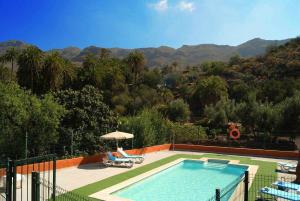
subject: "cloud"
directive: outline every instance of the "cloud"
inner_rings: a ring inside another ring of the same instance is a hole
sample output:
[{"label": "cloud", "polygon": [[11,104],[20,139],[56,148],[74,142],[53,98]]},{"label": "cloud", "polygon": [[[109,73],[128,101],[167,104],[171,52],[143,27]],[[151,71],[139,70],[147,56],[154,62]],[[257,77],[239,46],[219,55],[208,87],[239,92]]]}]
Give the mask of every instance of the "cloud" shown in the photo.
[{"label": "cloud", "polygon": [[169,8],[168,4],[168,0],[160,0],[156,3],[152,4],[150,4],[150,8],[151,7],[158,11],[165,11]]},{"label": "cloud", "polygon": [[195,10],[195,7],[193,2],[190,2],[183,1],[179,2],[179,3],[177,7],[181,10],[184,11],[188,11],[193,12],[191,11]]}]

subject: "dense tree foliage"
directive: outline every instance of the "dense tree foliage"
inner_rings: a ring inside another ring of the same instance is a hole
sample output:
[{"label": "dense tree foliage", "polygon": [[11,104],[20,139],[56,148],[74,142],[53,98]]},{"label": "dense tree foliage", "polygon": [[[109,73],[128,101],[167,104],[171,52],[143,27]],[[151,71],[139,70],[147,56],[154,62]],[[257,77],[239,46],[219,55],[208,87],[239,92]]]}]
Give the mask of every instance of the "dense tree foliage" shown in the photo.
[{"label": "dense tree foliage", "polygon": [[9,70],[4,64],[0,63],[0,81],[5,82],[10,81],[10,74]]},{"label": "dense tree foliage", "polygon": [[200,80],[197,84],[195,90],[193,94],[193,104],[195,109],[202,109],[206,106],[212,104],[216,104],[219,100],[228,98],[227,85],[226,81],[221,78],[222,77],[216,76],[209,76],[208,78]]},{"label": "dense tree foliage", "polygon": [[169,119],[173,121],[182,122],[186,122],[189,120],[190,114],[191,113],[189,107],[190,106],[186,103],[185,103],[183,99],[178,99],[173,101],[172,101],[168,104],[167,109],[167,114]]},{"label": "dense tree foliage", "polygon": [[[133,51],[122,59],[113,58],[108,50],[104,49],[94,54],[89,54],[82,58],[83,62],[72,62],[63,58],[58,52],[44,52],[36,47],[30,46],[19,52],[14,49],[9,49],[0,59],[1,96],[6,97],[2,100],[3,107],[2,120],[9,122],[6,127],[2,125],[2,135],[12,136],[19,135],[14,143],[20,143],[20,150],[24,150],[24,140],[25,124],[32,127],[30,135],[37,135],[36,139],[46,139],[52,131],[53,138],[43,146],[49,148],[53,143],[60,154],[67,154],[93,153],[99,150],[100,146],[99,136],[105,132],[115,129],[121,121],[119,128],[136,134],[135,146],[141,147],[170,141],[172,136],[176,133],[176,140],[187,143],[199,143],[206,135],[211,139],[216,139],[216,135],[222,136],[228,136],[227,123],[231,121],[241,123],[242,136],[253,142],[257,146],[262,141],[274,144],[278,136],[286,137],[292,140],[300,131],[299,125],[300,57],[300,39],[296,38],[282,46],[269,48],[268,52],[262,56],[247,58],[236,56],[232,57],[228,62],[212,61],[193,66],[180,67],[180,61],[175,61],[161,69],[157,68],[149,69],[143,53],[138,51]],[[53,114],[52,127],[44,122],[48,113]],[[36,145],[36,150],[30,150],[31,154],[38,154],[45,151],[40,145]],[[4,153],[14,157],[20,157],[24,153],[19,150],[15,153]],[[40,125],[28,121],[33,118],[38,120]],[[53,94],[60,106],[55,103],[49,94]],[[59,120],[63,113],[61,107],[65,107],[66,111],[60,122]],[[14,124],[11,114],[17,114]],[[11,89],[16,91],[8,92],[5,88]],[[8,84],[16,79],[16,84]],[[29,110],[36,112],[29,115]],[[2,137],[0,142],[5,145]]]},{"label": "dense tree foliage", "polygon": [[10,78],[11,82],[14,78],[14,69],[16,61],[18,57],[19,52],[16,48],[12,47],[13,48],[9,48],[4,55],[1,56],[0,60],[2,60],[2,62],[9,62],[11,65],[11,69]]},{"label": "dense tree foliage", "polygon": [[19,67],[17,72],[18,82],[22,87],[27,87],[25,88],[30,89],[35,93],[40,93],[44,90],[39,85],[42,78],[41,79],[41,74],[43,63],[43,52],[39,49],[37,47],[31,46],[22,51],[18,59],[18,63]]},{"label": "dense tree foliage", "polygon": [[101,93],[95,88],[91,86],[85,86],[84,88],[78,91],[71,90],[71,89],[59,91],[54,94],[55,99],[60,103],[66,107],[67,112],[63,119],[61,123],[60,131],[59,148],[64,147],[67,149],[59,151],[71,151],[71,148],[77,152],[76,154],[81,153],[86,153],[91,154],[100,150],[100,136],[105,133],[111,129],[116,128],[117,124],[117,118],[115,114],[111,111],[107,105],[103,103],[103,97]]},{"label": "dense tree foliage", "polygon": [[168,128],[166,124],[166,120],[163,118],[162,114],[155,110],[151,109],[144,109],[137,115],[133,117],[125,117],[121,119],[120,129],[126,131],[135,135],[134,140],[134,145],[137,147],[149,146],[159,144],[165,143],[168,138],[170,137],[169,135]]},{"label": "dense tree foliage", "polygon": [[0,83],[0,110],[1,108],[0,117],[0,152],[2,156],[8,156],[15,158],[25,157],[26,153],[25,144],[26,146],[26,132],[28,139],[28,156],[32,156],[48,152],[52,148],[50,147],[58,141],[58,129],[60,124],[60,120],[65,111],[63,107],[54,101],[53,97],[50,95],[46,95],[42,98],[39,98],[31,94],[27,91],[25,91],[15,84],[6,84]]}]

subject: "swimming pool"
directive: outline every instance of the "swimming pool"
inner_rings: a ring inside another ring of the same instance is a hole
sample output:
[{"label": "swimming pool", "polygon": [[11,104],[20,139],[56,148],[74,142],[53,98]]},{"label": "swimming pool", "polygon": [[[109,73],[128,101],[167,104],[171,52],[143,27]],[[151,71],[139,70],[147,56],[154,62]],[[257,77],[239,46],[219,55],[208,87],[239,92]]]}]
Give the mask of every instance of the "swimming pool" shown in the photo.
[{"label": "swimming pool", "polygon": [[[151,200],[156,201],[187,201],[185,200],[194,201],[205,201],[214,196],[216,187],[222,189],[232,184],[239,182],[245,171],[249,167],[245,166],[228,164],[217,161],[212,161],[206,162],[191,160],[185,160],[177,164],[160,172],[138,182],[113,193],[115,196],[136,201],[147,201]],[[222,199],[222,201],[228,201],[234,190],[233,188],[232,191],[226,194]]]}]

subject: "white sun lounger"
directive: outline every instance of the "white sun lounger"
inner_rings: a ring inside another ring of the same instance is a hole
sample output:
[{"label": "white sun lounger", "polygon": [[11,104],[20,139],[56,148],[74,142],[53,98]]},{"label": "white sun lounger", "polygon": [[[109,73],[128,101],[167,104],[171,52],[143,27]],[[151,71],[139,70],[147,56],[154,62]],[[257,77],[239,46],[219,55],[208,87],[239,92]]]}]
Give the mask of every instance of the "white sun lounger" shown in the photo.
[{"label": "white sun lounger", "polygon": [[278,162],[277,164],[281,171],[284,172],[295,172],[296,170],[297,164],[294,164],[282,162]]},{"label": "white sun lounger", "polygon": [[113,156],[114,155],[110,152],[108,152],[107,155],[107,159],[103,161],[104,165],[109,166],[124,166],[130,168],[133,166],[133,161],[129,159],[124,158],[120,158]]},{"label": "white sun lounger", "polygon": [[130,155],[125,152],[122,148],[118,148],[117,150],[119,154],[121,154],[122,157],[128,159],[132,159],[137,163],[142,163],[144,160],[144,156],[142,155]]}]

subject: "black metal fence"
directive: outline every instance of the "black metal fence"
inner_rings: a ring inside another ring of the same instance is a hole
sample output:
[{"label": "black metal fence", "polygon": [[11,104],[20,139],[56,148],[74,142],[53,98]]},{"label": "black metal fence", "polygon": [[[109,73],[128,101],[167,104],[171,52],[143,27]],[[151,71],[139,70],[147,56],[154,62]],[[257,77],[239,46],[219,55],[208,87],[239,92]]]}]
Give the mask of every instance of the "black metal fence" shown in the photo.
[{"label": "black metal fence", "polygon": [[[295,175],[291,174],[283,174],[279,173],[277,174],[265,175],[259,174],[253,175],[249,175],[251,184],[248,192],[249,194],[249,201],[274,200],[300,200],[300,196],[297,191],[296,189],[300,190],[300,186],[292,182],[295,180]],[[288,198],[290,199],[285,199]]]},{"label": "black metal fence", "polygon": [[[51,181],[55,186],[56,180],[56,159],[55,155],[46,155],[44,156],[36,157],[19,160],[8,160],[0,163],[0,186],[1,192],[0,201],[37,201],[37,197],[40,196],[36,194],[36,186],[39,182],[38,178],[36,178],[37,172],[41,172],[38,175],[44,179]],[[55,198],[55,192],[48,188],[48,200],[51,198]]]},{"label": "black metal fence", "polygon": [[55,201],[92,201],[93,199],[86,196],[83,196],[79,194],[69,191],[60,187],[56,185],[54,187],[53,183],[43,179],[40,179],[40,191],[39,193],[40,197],[39,201],[43,201],[54,200],[52,197],[52,199],[48,199],[48,195],[47,189],[51,189],[51,191],[55,191],[56,197],[55,196]]},{"label": "black metal fence", "polygon": [[36,157],[19,160],[9,160],[0,162],[0,201],[89,201],[93,200],[88,197],[77,194],[64,189],[56,185],[56,155],[46,155],[42,156]]},{"label": "black metal fence", "polygon": [[209,199],[206,201],[219,201],[238,200],[245,201],[245,196],[248,197],[247,192],[243,189],[247,188],[249,179],[249,175],[247,170],[245,173],[245,174],[242,175],[229,184],[225,187],[221,189],[215,189],[215,195],[214,195]]},{"label": "black metal fence", "polygon": [[295,179],[295,175],[289,174],[280,174],[282,173],[266,175],[258,174],[249,174],[247,170],[244,175],[222,189],[215,189],[215,195],[206,201],[252,201],[275,200],[300,200],[300,185],[293,183]]}]

